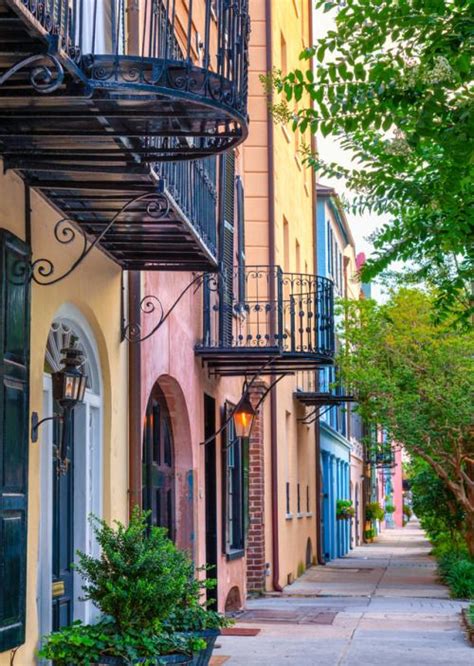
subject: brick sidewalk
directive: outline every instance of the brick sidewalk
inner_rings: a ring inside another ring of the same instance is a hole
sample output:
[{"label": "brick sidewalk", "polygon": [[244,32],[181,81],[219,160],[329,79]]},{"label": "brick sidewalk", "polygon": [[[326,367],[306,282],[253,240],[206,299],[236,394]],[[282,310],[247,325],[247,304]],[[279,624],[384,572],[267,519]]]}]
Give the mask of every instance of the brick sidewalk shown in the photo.
[{"label": "brick sidewalk", "polygon": [[374,544],[358,547],[344,558],[332,561],[330,565],[311,568],[281,595],[250,601],[239,626],[260,627],[261,631],[256,637],[220,637],[221,648],[213,653],[229,666],[277,666],[281,664],[296,666],[423,666],[455,664],[461,666],[474,664],[474,652],[465,641],[459,622],[460,609],[466,604],[450,600],[448,591],[437,579],[435,562],[429,554],[430,547],[417,523],[410,523],[405,529],[386,530]]}]

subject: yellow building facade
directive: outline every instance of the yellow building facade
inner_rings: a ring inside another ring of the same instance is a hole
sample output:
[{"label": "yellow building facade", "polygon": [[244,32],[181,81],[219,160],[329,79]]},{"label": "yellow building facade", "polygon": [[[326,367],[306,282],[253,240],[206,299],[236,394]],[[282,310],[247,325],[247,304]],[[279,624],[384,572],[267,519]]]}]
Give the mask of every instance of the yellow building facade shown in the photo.
[{"label": "yellow building facade", "polygon": [[[275,124],[269,113],[267,97],[261,78],[274,69],[284,72],[300,67],[299,55],[311,42],[311,4],[304,0],[289,0],[285,2],[266,2],[251,0],[252,30],[250,43],[249,110],[252,120],[249,137],[244,145],[243,158],[246,193],[246,258],[249,265],[277,265],[287,276],[311,276],[316,274],[314,224],[315,199],[312,171],[304,165],[300,151],[310,139],[293,132],[283,125]],[[316,468],[314,427],[301,424],[306,409],[293,397],[298,385],[297,375],[290,375],[281,380],[275,387],[265,406],[263,469],[264,516],[262,527],[264,539],[264,571],[262,576],[262,551],[256,553],[252,572],[252,557],[249,558],[250,578],[255,578],[249,588],[279,589],[291,582],[312,563],[316,550],[316,512],[315,482]],[[252,507],[252,485],[250,502]]]},{"label": "yellow building facade", "polygon": [[[90,553],[94,546],[87,526],[88,515],[92,512],[110,521],[115,519],[126,520],[128,512],[128,462],[127,458],[128,424],[128,350],[120,339],[120,322],[122,302],[121,270],[99,250],[93,250],[81,266],[64,280],[49,286],[31,282],[30,357],[29,371],[30,413],[36,412],[40,420],[54,414],[51,389],[52,358],[56,363],[61,357],[61,349],[74,334],[85,353],[90,376],[84,404],[76,417],[76,429],[73,446],[76,459],[76,504],[72,515],[75,529],[71,549],[80,548]],[[26,640],[16,654],[14,664],[24,666],[34,663],[40,634],[50,632],[54,601],[51,588],[55,577],[53,543],[54,517],[60,510],[60,497],[52,486],[59,480],[54,468],[53,446],[57,444],[51,421],[40,426],[37,442],[32,442],[30,430],[28,437],[27,525]],[[29,189],[17,174],[9,171],[0,176],[0,227],[31,247],[33,261],[44,258],[54,265],[53,279],[68,270],[80,253],[82,246],[79,238],[68,244],[58,243],[53,233],[60,216],[40,195]],[[11,664],[11,653],[0,654],[0,664]],[[90,608],[81,610],[83,620],[91,612]]]}]

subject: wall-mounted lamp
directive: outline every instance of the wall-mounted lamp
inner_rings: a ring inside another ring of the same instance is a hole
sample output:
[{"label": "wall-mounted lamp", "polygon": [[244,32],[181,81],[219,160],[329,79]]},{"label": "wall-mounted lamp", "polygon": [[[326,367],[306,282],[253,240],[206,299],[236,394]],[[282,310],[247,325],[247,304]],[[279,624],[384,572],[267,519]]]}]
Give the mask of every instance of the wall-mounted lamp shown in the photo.
[{"label": "wall-mounted lamp", "polygon": [[52,374],[53,399],[62,407],[64,413],[39,420],[37,411],[32,413],[31,422],[31,442],[38,442],[38,428],[47,421],[55,420],[63,422],[61,445],[58,452],[58,457],[62,465],[67,469],[66,457],[68,444],[72,430],[72,413],[76,405],[83,402],[87,383],[87,377],[79,368],[83,362],[83,352],[73,346],[61,351],[64,356],[62,361],[63,367],[58,371]]},{"label": "wall-mounted lamp", "polygon": [[257,412],[252,405],[249,398],[248,393],[245,393],[233,414],[234,427],[236,436],[242,438],[249,438]]}]

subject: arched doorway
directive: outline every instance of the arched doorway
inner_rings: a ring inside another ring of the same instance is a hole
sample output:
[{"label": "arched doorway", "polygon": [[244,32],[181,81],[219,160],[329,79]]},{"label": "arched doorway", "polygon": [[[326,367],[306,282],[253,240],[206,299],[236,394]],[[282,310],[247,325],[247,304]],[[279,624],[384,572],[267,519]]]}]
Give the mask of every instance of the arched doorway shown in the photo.
[{"label": "arched doorway", "polygon": [[39,584],[39,615],[41,636],[68,625],[76,620],[91,621],[97,613],[91,603],[82,601],[81,581],[73,567],[77,549],[90,554],[98,551],[88,518],[90,514],[102,516],[102,427],[103,413],[101,376],[97,350],[90,328],[81,314],[69,305],[63,309],[65,315],[55,319],[49,332],[45,353],[43,388],[43,417],[61,413],[59,407],[53,402],[51,373],[61,368],[62,350],[74,343],[84,354],[83,369],[88,378],[84,402],[75,408],[73,419],[73,436],[66,454],[70,462],[66,470],[60,470],[56,454],[61,434],[59,422],[51,421],[44,424],[41,434],[41,506]]},{"label": "arched doorway", "polygon": [[174,540],[176,536],[175,485],[175,451],[171,417],[165,396],[160,386],[156,384],[151,393],[146,411],[142,457],[143,467],[143,479],[142,500],[144,509],[151,512],[151,523],[156,526],[165,527],[168,531],[168,536]]}]

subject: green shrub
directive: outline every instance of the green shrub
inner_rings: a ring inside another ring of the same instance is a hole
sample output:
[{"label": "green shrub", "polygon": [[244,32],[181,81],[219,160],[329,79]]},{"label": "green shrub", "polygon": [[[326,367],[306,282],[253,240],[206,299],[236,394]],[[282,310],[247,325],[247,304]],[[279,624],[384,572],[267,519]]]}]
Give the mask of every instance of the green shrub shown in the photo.
[{"label": "green shrub", "polygon": [[[207,602],[205,598],[207,590],[216,587],[217,581],[212,578],[199,578],[194,576],[188,579],[184,595],[172,610],[164,624],[165,629],[171,632],[175,631],[180,632],[202,631],[211,629],[218,630],[232,625],[235,622],[209,607],[214,601]],[[209,572],[209,567],[205,567],[198,570],[198,574],[203,571]]]},{"label": "green shrub", "polygon": [[355,515],[355,509],[351,500],[338,499],[336,503],[336,515],[337,519],[352,519]]},{"label": "green shrub", "polygon": [[372,502],[367,504],[366,509],[366,520],[368,521],[379,520],[383,520],[385,514],[383,509],[378,502]]},{"label": "green shrub", "polygon": [[375,538],[376,534],[376,530],[372,528],[371,528],[364,531],[364,537],[367,541],[368,540]]},{"label": "green shrub", "polygon": [[432,542],[446,538],[456,542],[464,540],[463,533],[465,525],[465,515],[463,509],[443,480],[439,478],[428,464],[415,458],[412,462],[411,467],[410,485],[412,492],[413,511],[420,521],[421,525],[428,535]]},{"label": "green shrub", "polygon": [[119,632],[113,621],[105,619],[94,625],[85,625],[78,621],[48,636],[45,640],[43,648],[39,652],[39,658],[54,661],[55,666],[68,666],[72,664],[79,666],[86,666],[100,662],[102,656],[121,658],[128,664],[141,663],[145,666],[153,666],[160,664],[159,656],[175,653],[190,653],[201,650],[206,646],[203,640],[163,633],[158,635],[152,632],[129,630],[125,632]]},{"label": "green shrub", "polygon": [[155,527],[149,528],[146,514],[137,509],[133,513],[128,528],[117,521],[112,528],[104,521],[95,518],[91,520],[101,552],[97,558],[80,552],[77,570],[84,580],[83,586],[84,598],[92,601],[102,613],[113,618],[119,630],[160,631],[164,620],[185,595],[188,582],[194,575],[194,565],[185,553],[178,550],[171,540],[167,538],[165,529]]},{"label": "green shrub", "polygon": [[395,512],[396,511],[396,507],[394,505],[390,504],[386,504],[384,509],[385,511],[385,513],[391,514]]},{"label": "green shrub", "polygon": [[91,599],[105,617],[95,625],[84,625],[78,622],[46,637],[39,657],[53,661],[57,666],[88,665],[100,661],[100,656],[120,657],[128,664],[134,664],[143,659],[145,664],[160,664],[159,656],[179,652],[189,654],[205,649],[206,642],[193,636],[176,635],[177,629],[170,620],[182,614],[180,629],[200,629],[221,626],[224,621],[217,613],[211,613],[199,604],[203,586],[196,580],[193,562],[168,539],[164,529],[148,526],[148,513],[143,513],[137,508],[133,513],[128,528],[117,521],[113,527],[96,518],[90,518],[102,553],[97,558],[78,552],[79,562],[76,568],[83,578],[84,599]]},{"label": "green shrub", "polygon": [[461,549],[452,549],[448,551],[444,545],[440,555],[440,549],[435,549],[438,559],[438,570],[441,578],[449,587],[454,598],[470,599],[474,599],[474,561]]},{"label": "green shrub", "polygon": [[411,508],[408,504],[404,504],[403,507],[403,513],[407,520],[408,520],[412,517],[413,513],[412,509]]}]

